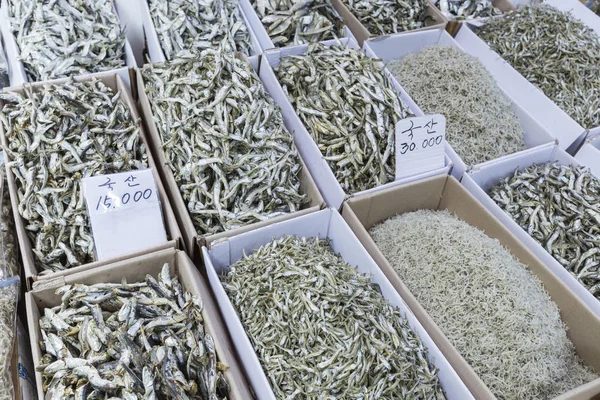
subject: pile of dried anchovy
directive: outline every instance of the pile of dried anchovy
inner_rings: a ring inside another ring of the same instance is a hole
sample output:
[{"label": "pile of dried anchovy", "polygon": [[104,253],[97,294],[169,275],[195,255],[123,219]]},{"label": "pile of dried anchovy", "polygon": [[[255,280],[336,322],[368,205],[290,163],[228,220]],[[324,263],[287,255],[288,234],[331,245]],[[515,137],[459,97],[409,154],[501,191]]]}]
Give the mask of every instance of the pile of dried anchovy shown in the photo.
[{"label": "pile of dried anchovy", "polygon": [[388,66],[390,71],[422,110],[426,114],[439,113],[445,116],[447,121],[446,136],[448,142],[467,165],[475,164],[498,158],[524,149],[523,132],[518,119],[512,110],[510,101],[499,88],[494,79],[478,59],[453,46],[434,45],[427,47],[415,54],[410,54],[401,59],[390,62]]},{"label": "pile of dried anchovy", "polygon": [[600,63],[600,39],[596,33],[569,13],[560,11],[550,5],[524,7],[515,12],[508,13],[500,18],[494,18],[474,32],[528,80],[535,85],[584,128],[592,128],[600,125],[600,75],[597,70]]},{"label": "pile of dried anchovy", "polygon": [[330,0],[250,0],[253,6],[274,45],[278,47],[284,47],[288,45],[297,45],[312,42],[317,42],[344,37],[344,22],[332,5]]},{"label": "pile of dried anchovy", "polygon": [[296,396],[309,398],[378,399],[408,398],[441,399],[445,398],[434,367],[427,361],[427,350],[401,313],[386,300],[368,276],[360,274],[331,249],[327,240],[301,238],[290,236],[270,242],[231,266],[231,270],[223,279],[223,285],[237,312],[255,350],[277,398],[292,398]]},{"label": "pile of dried anchovy", "polygon": [[489,193],[493,200],[539,243],[591,293],[600,300],[600,249],[597,242],[600,232],[600,181],[596,178],[584,167],[553,164],[541,164],[527,168],[521,172],[517,171],[511,176],[501,180],[499,184],[491,189]]},{"label": "pile of dried anchovy", "polygon": [[172,60],[178,52],[185,50],[197,53],[204,49],[221,47],[226,51],[233,52],[237,51],[247,55],[253,52],[249,32],[238,5],[239,0],[212,0],[200,2],[196,0],[148,0],[150,13],[165,56],[167,60]]},{"label": "pile of dried anchovy", "polygon": [[489,17],[502,14],[500,10],[492,5],[492,0],[433,0],[433,4],[437,6],[445,15],[456,20],[460,20]]},{"label": "pile of dried anchovy", "polygon": [[427,0],[382,0],[378,1],[366,0],[347,0],[344,2],[352,13],[366,28],[372,35],[376,36],[402,32],[421,28],[424,26],[423,21],[423,15],[427,8],[428,4]]},{"label": "pile of dried anchovy", "polygon": [[19,276],[20,272],[19,253],[15,226],[5,169],[3,152],[0,152],[0,280],[4,280],[12,276]]},{"label": "pile of dried anchovy", "polygon": [[198,57],[188,53],[170,63],[154,65],[142,72],[147,94],[150,101],[154,121],[160,134],[166,159],[190,213],[193,223],[200,234],[216,233],[298,210],[306,198],[300,192],[299,174],[301,166],[292,136],[285,127],[280,109],[274,103],[249,63],[233,55],[206,49]]},{"label": "pile of dried anchovy", "polygon": [[125,66],[125,34],[120,25],[111,0],[36,1],[28,0],[8,0],[11,26],[20,50],[20,56],[29,79],[39,81],[110,70]]},{"label": "pile of dried anchovy", "polygon": [[19,282],[18,278],[10,278],[12,279],[0,281],[0,400],[13,400],[15,391],[12,378],[11,367],[16,328],[17,302],[19,294]]},{"label": "pile of dried anchovy", "polygon": [[127,283],[104,283],[67,285],[57,289],[56,294],[62,296],[61,305],[44,309],[44,315],[40,320],[42,357],[38,369],[42,374],[47,399],[111,398],[134,399],[205,399],[215,400],[228,398],[229,386],[223,374],[228,367],[218,361],[213,338],[205,332],[202,299],[184,291],[177,277],[170,276],[169,264],[164,264],[158,279],[146,274],[145,282]]},{"label": "pile of dried anchovy", "polygon": [[31,240],[37,267],[45,272],[61,270],[94,261],[94,245],[80,178],[146,168],[147,158],[145,147],[141,141],[139,121],[134,121],[127,105],[121,99],[121,93],[115,93],[100,81],[94,79],[87,82],[76,82],[72,80],[60,85],[47,85],[35,90],[26,84],[23,93],[9,92],[0,95],[5,105],[0,116],[8,146],[7,151],[10,161],[8,165],[15,176],[18,191],[19,207],[18,211],[25,221],[27,232]]},{"label": "pile of dried anchovy", "polygon": [[560,317],[559,310],[536,277],[496,240],[445,211],[422,210],[393,217],[372,228],[370,232],[376,244],[412,293],[459,352],[495,395],[502,398],[529,399],[553,398],[575,387],[599,377],[577,357],[574,346],[567,336],[566,328]]},{"label": "pile of dried anchovy", "polygon": [[290,101],[310,134],[315,141],[344,191],[349,194],[372,188],[393,181],[395,177],[395,127],[397,122],[412,115],[376,61],[366,56],[363,52],[340,46],[327,48],[320,44],[310,44],[306,54],[284,57],[275,72]]}]

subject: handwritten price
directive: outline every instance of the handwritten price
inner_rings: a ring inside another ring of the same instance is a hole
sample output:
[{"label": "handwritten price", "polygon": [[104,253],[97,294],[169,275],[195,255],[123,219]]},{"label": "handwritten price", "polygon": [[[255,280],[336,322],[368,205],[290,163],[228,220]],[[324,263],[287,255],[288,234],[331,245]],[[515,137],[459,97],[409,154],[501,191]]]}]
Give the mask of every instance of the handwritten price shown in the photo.
[{"label": "handwritten price", "polygon": [[118,204],[116,203],[120,200],[120,205],[126,205],[132,200],[135,204],[143,199],[147,200],[151,198],[153,193],[154,193],[152,189],[146,189],[142,191],[140,190],[136,191],[132,194],[127,192],[122,195],[120,199],[116,196],[111,194],[107,194],[103,196],[99,196],[97,204],[95,210],[98,211],[102,207],[105,211],[107,210],[116,208]]},{"label": "handwritten price", "polygon": [[[420,148],[425,149],[429,147],[433,147],[435,145],[440,145],[444,139],[442,134],[436,137],[432,137],[428,139],[423,140]],[[399,153],[403,154],[414,151],[418,148],[417,147],[416,143],[412,142],[408,143],[409,142],[400,143],[400,148]]]}]

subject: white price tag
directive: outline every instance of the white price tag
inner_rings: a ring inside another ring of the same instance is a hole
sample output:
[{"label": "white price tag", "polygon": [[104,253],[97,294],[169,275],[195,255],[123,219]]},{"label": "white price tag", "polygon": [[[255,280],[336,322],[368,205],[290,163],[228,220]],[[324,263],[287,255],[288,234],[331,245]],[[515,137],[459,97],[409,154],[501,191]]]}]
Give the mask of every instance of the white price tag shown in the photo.
[{"label": "white price tag", "polygon": [[419,117],[407,118],[400,121],[396,124],[396,131],[395,135],[396,143],[396,180],[444,167],[445,165],[445,135],[446,121],[445,117],[439,114],[436,114]]},{"label": "white price tag", "polygon": [[123,173],[112,174],[89,177],[82,180],[84,194],[91,223],[96,250],[98,260],[104,260],[144,250],[163,243],[167,241],[156,183],[151,169],[135,170]]}]

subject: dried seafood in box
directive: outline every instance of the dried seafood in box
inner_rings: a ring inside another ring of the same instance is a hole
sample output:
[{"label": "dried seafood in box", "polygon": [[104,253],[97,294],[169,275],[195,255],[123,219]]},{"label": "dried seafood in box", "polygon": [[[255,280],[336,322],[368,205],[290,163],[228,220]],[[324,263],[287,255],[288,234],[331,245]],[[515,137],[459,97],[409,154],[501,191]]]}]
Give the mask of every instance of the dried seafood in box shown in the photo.
[{"label": "dried seafood in box", "polygon": [[170,63],[153,65],[144,70],[142,74],[154,121],[158,130],[167,163],[173,174],[194,224],[199,234],[212,234],[232,229],[298,210],[306,200],[306,196],[300,193],[300,161],[292,136],[285,127],[281,111],[270,97],[248,61],[237,58],[234,54],[205,49],[198,57],[188,53]]},{"label": "dried seafood in box", "polygon": [[15,395],[15,391],[11,369],[11,365],[13,352],[13,347],[15,342],[17,310],[17,303],[19,295],[19,277],[12,277],[6,280],[0,280],[0,400],[13,400]]},{"label": "dried seafood in box", "polygon": [[311,44],[305,54],[283,57],[279,66],[275,71],[284,91],[345,192],[350,194],[372,188],[393,181],[395,177],[395,127],[397,122],[412,115],[382,70],[383,66],[360,51],[341,46],[327,48],[320,44]]},{"label": "dried seafood in box", "polygon": [[353,15],[358,19],[373,36],[377,36],[396,33],[418,29],[424,27],[423,16],[429,3],[425,0],[382,0],[378,1],[364,0],[345,0],[344,2]]},{"label": "dried seafood in box", "polygon": [[446,138],[448,142],[467,165],[477,164],[504,156],[524,149],[523,131],[517,118],[512,109],[510,101],[499,88],[494,79],[478,59],[453,46],[434,45],[425,48],[418,52],[388,63],[388,68],[411,97],[425,114],[441,113],[447,119]]},{"label": "dried seafood in box", "polygon": [[457,20],[462,20],[478,18],[484,18],[502,14],[502,13],[498,8],[494,7],[491,0],[433,0],[433,4],[437,6],[441,11],[442,13],[451,18]]},{"label": "dried seafood in box", "polygon": [[81,179],[90,176],[147,168],[147,157],[145,147],[141,140],[139,120],[134,120],[128,107],[121,98],[122,92],[115,93],[99,80],[93,78],[85,82],[77,82],[71,79],[62,84],[49,84],[36,88],[26,84],[21,93],[12,91],[0,94],[4,104],[0,118],[7,144],[7,152],[10,160],[7,165],[15,176],[19,205],[18,210],[25,223],[37,267],[42,274],[65,269],[94,261],[94,244],[82,189]]},{"label": "dried seafood in box", "polygon": [[223,279],[223,285],[237,312],[278,399],[287,399],[296,397],[355,399],[393,399],[404,398],[445,399],[436,371],[427,358],[427,351],[404,317],[383,296],[376,285],[333,252],[327,240],[301,238],[289,236],[268,243],[231,266],[231,270]]},{"label": "dried seafood in box", "polygon": [[373,240],[401,279],[449,340],[494,394],[502,399],[550,399],[599,377],[591,368],[584,365],[575,352],[574,345],[567,336],[567,330],[560,316],[559,309],[545,290],[539,279],[534,275],[497,241],[446,211],[421,210],[390,218],[369,230]]},{"label": "dried seafood in box", "polygon": [[0,151],[0,280],[4,280],[12,276],[20,276],[20,271],[19,252],[12,208],[5,169],[4,158],[4,153]]}]

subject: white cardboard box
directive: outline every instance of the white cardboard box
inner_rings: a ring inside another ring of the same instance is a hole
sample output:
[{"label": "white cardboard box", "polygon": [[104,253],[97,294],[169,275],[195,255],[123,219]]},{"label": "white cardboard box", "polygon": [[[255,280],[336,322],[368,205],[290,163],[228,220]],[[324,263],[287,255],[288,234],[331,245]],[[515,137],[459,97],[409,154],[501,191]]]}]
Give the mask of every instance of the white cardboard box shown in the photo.
[{"label": "white cardboard box", "polygon": [[[366,54],[374,58],[380,58],[384,63],[401,58],[408,54],[416,53],[428,46],[439,45],[453,46],[465,51],[444,29],[436,29],[424,31],[404,33],[371,39],[364,42],[363,47]],[[527,153],[541,146],[552,146],[555,140],[546,129],[532,116],[519,105],[508,93],[504,92],[510,101],[514,112],[519,120],[524,132],[524,142],[528,149],[493,160],[487,161],[485,164],[523,153]],[[468,168],[449,143],[446,143],[446,151],[453,164],[452,175],[459,179]],[[406,93],[395,77],[385,69],[396,88],[402,92]],[[414,102],[414,100],[410,100],[412,104],[408,104],[412,109],[422,111]],[[435,112],[443,114],[443,109]]]},{"label": "white cardboard box", "polygon": [[[324,159],[321,152],[293,108],[277,79],[273,69],[278,67],[281,59],[286,56],[303,54],[307,51],[308,45],[302,45],[266,51],[263,55],[259,70],[260,76],[265,86],[276,102],[281,107],[286,124],[293,132],[298,149],[326,202],[329,206],[339,209],[344,201],[349,195],[344,192],[328,164]],[[445,166],[422,174],[392,182],[353,194],[354,195],[372,192],[388,187],[439,174],[448,174],[452,167],[452,161],[446,156]],[[352,36],[344,39],[321,42],[326,46],[331,46],[337,44],[345,45],[352,49],[361,50]],[[408,104],[415,104],[403,90],[399,88],[401,98]],[[418,109],[412,111],[418,116],[422,115]]]},{"label": "white cardboard box", "polygon": [[143,51],[145,47],[145,40],[144,35],[143,22],[140,17],[141,13],[140,5],[138,1],[126,0],[115,0],[115,5],[123,25],[126,27],[126,34],[136,61],[136,65],[140,66],[144,64]]},{"label": "white cardboard box", "polygon": [[221,283],[219,276],[229,269],[229,266],[238,261],[244,254],[248,254],[274,239],[289,235],[308,237],[330,238],[333,249],[349,263],[357,268],[360,273],[372,275],[372,281],[379,285],[384,296],[405,315],[412,329],[417,332],[429,352],[429,359],[439,370],[439,377],[448,399],[469,399],[473,397],[437,347],[374,261],[369,255],[338,212],[330,208],[318,212],[270,225],[266,227],[239,235],[214,245],[210,251],[203,247],[203,255],[207,270],[209,283],[212,288],[226,324],[248,376],[250,382],[259,400],[275,399],[272,389],[240,321]]},{"label": "white cardboard box", "polygon": [[587,140],[584,144],[579,150],[575,156],[575,158],[579,163],[589,167],[591,171],[596,177],[600,177],[600,136],[596,136]]}]

